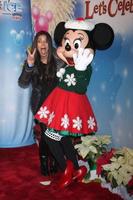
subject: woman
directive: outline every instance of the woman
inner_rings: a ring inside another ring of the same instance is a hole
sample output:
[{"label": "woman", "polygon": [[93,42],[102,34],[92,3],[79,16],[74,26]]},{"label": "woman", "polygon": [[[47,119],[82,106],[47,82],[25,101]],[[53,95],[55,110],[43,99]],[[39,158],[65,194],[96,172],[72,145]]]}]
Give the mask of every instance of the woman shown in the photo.
[{"label": "woman", "polygon": [[[51,37],[49,33],[44,31],[39,31],[36,35],[32,44],[32,48],[27,50],[27,59],[25,60],[22,72],[18,80],[19,86],[24,88],[28,87],[31,83],[32,87],[31,102],[31,107],[33,114],[34,115],[41,105],[42,103],[53,89],[54,89],[57,83],[56,73],[57,69],[56,65],[58,68],[62,67],[64,63],[60,60],[59,62],[59,60],[55,53],[54,49],[52,45],[52,41]],[[44,175],[48,175],[57,171],[57,167],[55,161],[55,160],[50,153],[44,139],[43,134],[41,134],[41,137],[39,145],[39,153],[40,163],[41,173]],[[35,123],[39,123],[40,126],[42,131],[41,132],[45,130],[46,129],[45,125],[43,125],[36,120],[35,119]]]}]

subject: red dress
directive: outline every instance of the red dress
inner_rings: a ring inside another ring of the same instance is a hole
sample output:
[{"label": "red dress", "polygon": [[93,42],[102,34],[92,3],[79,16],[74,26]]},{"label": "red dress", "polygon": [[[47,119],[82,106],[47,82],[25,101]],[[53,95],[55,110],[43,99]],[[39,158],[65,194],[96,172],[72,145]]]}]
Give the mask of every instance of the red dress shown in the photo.
[{"label": "red dress", "polygon": [[[76,71],[74,67],[67,67],[64,75],[60,81],[59,86],[55,88],[44,102],[35,116],[36,119],[43,123],[45,123],[48,128],[54,129],[57,131],[61,131],[60,134],[71,135],[86,135],[97,131],[97,123],[92,109],[88,99],[85,93],[84,92],[87,88],[87,87],[89,80],[89,70],[87,70],[83,73],[79,72]],[[82,83],[82,89],[79,84],[81,81]]]}]

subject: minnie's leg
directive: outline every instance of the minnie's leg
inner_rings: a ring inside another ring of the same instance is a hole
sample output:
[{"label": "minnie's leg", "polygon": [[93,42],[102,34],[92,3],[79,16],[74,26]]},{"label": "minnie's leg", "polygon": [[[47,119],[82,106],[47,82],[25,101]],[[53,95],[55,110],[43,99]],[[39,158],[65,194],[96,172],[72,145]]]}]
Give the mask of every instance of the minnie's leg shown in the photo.
[{"label": "minnie's leg", "polygon": [[59,180],[58,187],[60,188],[68,186],[72,181],[74,166],[72,161],[70,160],[66,160],[66,159],[61,142],[62,138],[60,141],[57,141],[53,139],[51,139],[45,135],[45,140],[49,146],[50,149],[58,163],[60,168],[62,172],[61,177]]},{"label": "minnie's leg", "polygon": [[72,142],[71,138],[67,136],[65,138],[64,136],[61,140],[61,144],[62,146],[67,159],[67,160],[71,160],[73,162],[75,169],[78,169],[79,167],[77,158],[77,154],[76,150],[75,150],[73,145]]},{"label": "minnie's leg", "polygon": [[78,182],[82,182],[83,179],[87,172],[87,168],[84,166],[80,166],[80,168],[77,160],[77,154],[75,148],[74,150],[74,146],[70,138],[68,137],[63,137],[61,141],[61,143],[63,147],[65,154],[67,158],[67,159],[72,161],[74,165],[74,171],[73,169],[72,179],[78,181]]},{"label": "minnie's leg", "polygon": [[70,138],[68,137],[62,137],[60,141],[55,141],[57,140],[52,139],[45,135],[45,140],[58,163],[60,167],[61,170],[63,171],[62,176],[59,182],[59,186],[60,188],[68,186],[72,181],[74,178],[74,180],[78,180],[82,181],[82,180],[85,175],[86,171],[80,167],[79,167],[77,159],[76,150],[75,150]]},{"label": "minnie's leg", "polygon": [[44,134],[45,140],[48,145],[51,152],[58,163],[59,167],[60,167],[61,171],[64,171],[66,167],[66,161],[64,155],[64,154],[60,141],[56,141],[56,140],[50,138]]}]

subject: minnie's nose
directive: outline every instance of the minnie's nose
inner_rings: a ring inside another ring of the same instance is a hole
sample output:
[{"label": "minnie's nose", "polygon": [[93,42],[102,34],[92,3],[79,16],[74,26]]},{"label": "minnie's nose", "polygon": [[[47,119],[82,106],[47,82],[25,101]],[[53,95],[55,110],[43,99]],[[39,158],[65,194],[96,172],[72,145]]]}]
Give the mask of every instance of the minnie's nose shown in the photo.
[{"label": "minnie's nose", "polygon": [[67,51],[70,51],[71,49],[71,47],[68,43],[65,47],[66,52]]}]

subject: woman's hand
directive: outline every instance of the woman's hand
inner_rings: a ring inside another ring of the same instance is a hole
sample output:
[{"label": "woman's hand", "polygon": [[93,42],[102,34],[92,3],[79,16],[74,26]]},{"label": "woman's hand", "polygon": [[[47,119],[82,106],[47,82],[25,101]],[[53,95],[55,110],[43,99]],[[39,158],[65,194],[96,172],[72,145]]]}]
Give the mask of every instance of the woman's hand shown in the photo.
[{"label": "woman's hand", "polygon": [[30,67],[34,66],[35,58],[36,49],[32,50],[34,51],[32,53],[28,48],[27,51],[28,55],[27,58],[27,62],[29,67]]}]

